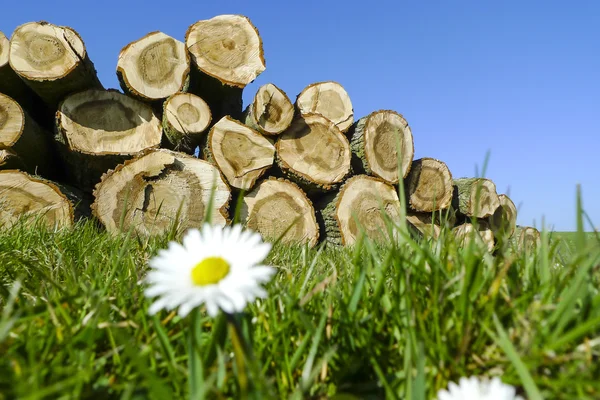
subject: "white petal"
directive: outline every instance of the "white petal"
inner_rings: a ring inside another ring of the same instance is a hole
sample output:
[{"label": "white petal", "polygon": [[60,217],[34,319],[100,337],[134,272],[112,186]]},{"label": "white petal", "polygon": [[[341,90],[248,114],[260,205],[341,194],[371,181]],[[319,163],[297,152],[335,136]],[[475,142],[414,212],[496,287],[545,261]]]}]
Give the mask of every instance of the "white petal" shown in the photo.
[{"label": "white petal", "polygon": [[188,252],[189,252],[195,249],[201,242],[202,244],[202,239],[200,233],[198,229],[188,229],[182,240],[183,244],[183,245]]},{"label": "white petal", "polygon": [[233,304],[229,298],[228,297],[221,294],[222,295],[219,295],[214,299],[216,303],[219,307],[221,309],[225,312],[229,314],[233,314],[235,311]]},{"label": "white petal", "polygon": [[207,312],[209,316],[214,317],[216,317],[219,311],[219,308],[217,304],[212,298],[208,298],[205,303]]}]

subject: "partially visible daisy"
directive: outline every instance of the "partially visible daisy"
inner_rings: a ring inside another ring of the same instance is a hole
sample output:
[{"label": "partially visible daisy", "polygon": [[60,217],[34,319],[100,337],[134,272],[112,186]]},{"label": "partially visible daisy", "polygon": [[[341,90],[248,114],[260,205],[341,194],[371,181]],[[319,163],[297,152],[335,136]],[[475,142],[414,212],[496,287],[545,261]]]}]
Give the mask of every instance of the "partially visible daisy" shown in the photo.
[{"label": "partially visible daisy", "polygon": [[145,280],[149,285],[145,292],[146,297],[160,296],[149,308],[149,314],[154,314],[162,309],[171,310],[178,307],[178,314],[183,318],[193,309],[204,303],[209,316],[217,316],[219,309],[229,314],[240,312],[251,302],[258,298],[264,298],[267,294],[261,284],[269,281],[276,271],[272,266],[260,265],[271,250],[271,245],[262,241],[260,234],[252,231],[243,231],[240,224],[230,227],[221,227],[204,224],[201,230],[195,229],[188,230],[182,240],[182,244],[170,242],[167,250],[160,250],[157,255],[148,262],[151,269]]},{"label": "partially visible daisy", "polygon": [[458,385],[451,381],[448,386],[448,390],[441,390],[437,392],[437,400],[523,400],[523,398],[516,395],[516,389],[512,386],[502,383],[498,377],[495,377],[490,380],[486,379],[482,379],[473,376],[469,378],[461,377]]}]

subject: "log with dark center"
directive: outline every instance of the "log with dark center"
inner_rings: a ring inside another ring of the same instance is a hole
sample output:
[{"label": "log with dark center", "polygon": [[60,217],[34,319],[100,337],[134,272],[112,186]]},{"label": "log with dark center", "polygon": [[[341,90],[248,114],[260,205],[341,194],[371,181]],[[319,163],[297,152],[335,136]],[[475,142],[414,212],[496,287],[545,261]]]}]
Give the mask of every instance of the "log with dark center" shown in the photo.
[{"label": "log with dark center", "polygon": [[346,132],[354,122],[354,116],[353,107],[347,92],[339,83],[331,81],[313,83],[308,86],[297,96],[296,103],[296,107],[301,114],[305,114],[314,113],[322,115],[334,123],[339,128],[341,132]]},{"label": "log with dark center", "polygon": [[452,206],[464,216],[468,217],[483,218],[489,218],[496,210],[500,204],[495,184],[491,180],[484,178],[461,178],[454,180],[455,192],[453,196],[453,202]]},{"label": "log with dark center", "polygon": [[165,101],[162,119],[163,132],[167,141],[166,146],[174,150],[184,152],[190,154],[194,154],[196,147],[200,145],[212,118],[211,112],[206,102],[199,97],[191,93],[184,93],[180,92],[171,96]]},{"label": "log with dark center", "polygon": [[409,172],[405,180],[406,194],[410,206],[414,211],[425,212],[429,212],[446,209],[451,206],[453,191],[453,187],[452,174],[444,162],[431,158],[422,158],[413,161]]},{"label": "log with dark center", "polygon": [[16,28],[11,38],[10,55],[10,64],[12,68],[42,99],[51,108],[56,109],[59,102],[69,94],[91,88],[102,88],[94,67],[87,54],[84,43],[80,36],[71,28],[58,26],[45,22],[30,22]]},{"label": "log with dark center", "polygon": [[247,191],[252,189],[259,178],[274,165],[275,148],[272,141],[250,128],[231,118],[226,116],[212,127],[208,135],[207,144],[205,153],[206,159],[214,163],[224,175],[231,186],[235,188]]},{"label": "log with dark center", "polygon": [[469,245],[470,241],[474,239],[476,244],[490,252],[493,250],[495,242],[494,235],[488,224],[483,220],[479,220],[477,223],[477,228],[471,223],[464,223],[454,228],[453,232],[454,232],[457,242],[461,247],[465,247]]},{"label": "log with dark center", "polygon": [[120,52],[117,65],[117,74],[121,87],[124,92],[144,101],[152,101],[163,100],[178,92],[187,90],[189,83],[190,60],[185,44],[161,32],[155,31],[125,46]]},{"label": "log with dark center", "polygon": [[323,225],[323,231],[328,242],[338,245],[353,245],[361,234],[375,241],[382,242],[391,240],[385,218],[389,217],[392,222],[399,217],[401,211],[399,198],[394,187],[377,178],[364,175],[357,175],[347,180],[336,194],[330,195],[323,199],[319,207]]},{"label": "log with dark center", "polygon": [[510,198],[504,194],[498,195],[499,201],[499,207],[494,211],[493,215],[488,218],[488,222],[493,232],[496,240],[508,241],[513,235],[516,227],[517,213],[516,207]]},{"label": "log with dark center", "polygon": [[16,101],[10,97],[0,93],[0,169],[18,169],[52,179],[58,177],[58,172],[54,162],[51,133],[42,129]]},{"label": "log with dark center", "polygon": [[304,192],[294,183],[284,179],[272,177],[262,181],[250,192],[244,196],[240,214],[241,221],[244,221],[247,227],[258,232],[267,240],[276,240],[280,239],[281,243],[292,244],[306,243],[311,247],[315,246],[319,238],[319,227],[316,220],[314,207]]},{"label": "log with dark center", "polygon": [[218,170],[210,163],[185,154],[164,149],[146,151],[105,174],[93,193],[95,198],[92,208],[93,213],[109,232],[127,231],[131,230],[141,236],[160,235],[178,224],[177,228],[183,231],[189,228],[200,228],[209,210],[207,208],[214,189],[213,207],[210,213],[214,225],[223,226],[228,223],[228,209],[230,198],[230,189],[221,177]]},{"label": "log with dark center", "polygon": [[291,123],[295,112],[294,107],[286,93],[273,84],[269,83],[259,88],[253,100],[246,109],[241,120],[248,126],[264,135],[277,135],[287,129]]},{"label": "log with dark center", "polygon": [[[398,184],[400,175],[404,179],[410,170],[414,155],[414,146],[412,132],[405,119],[398,113],[388,110],[374,112],[358,120],[351,130],[351,147],[353,154],[353,167],[357,173],[364,173],[379,177],[391,184]],[[403,173],[399,173],[399,162]]]},{"label": "log with dark center", "polygon": [[59,144],[59,151],[67,167],[66,176],[69,183],[83,190],[91,192],[103,173],[145,149],[158,147],[161,142],[161,123],[154,114],[149,105],[113,90],[89,90],[71,95],[62,102],[57,113],[57,140]]},{"label": "log with dark center", "polygon": [[301,188],[309,193],[335,190],[350,173],[351,152],[348,140],[338,128],[330,121],[321,115],[317,114],[306,114],[300,116],[293,121],[291,125],[279,138],[276,143],[276,161],[285,176],[299,184]]}]

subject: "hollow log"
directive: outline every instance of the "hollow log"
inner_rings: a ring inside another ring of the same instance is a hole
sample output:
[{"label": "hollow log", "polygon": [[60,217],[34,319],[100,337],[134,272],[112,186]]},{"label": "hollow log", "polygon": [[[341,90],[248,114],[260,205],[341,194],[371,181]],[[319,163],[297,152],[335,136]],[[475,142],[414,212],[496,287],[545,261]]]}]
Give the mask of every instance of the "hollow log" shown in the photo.
[{"label": "hollow log", "polygon": [[135,155],[145,149],[159,147],[161,140],[161,123],[147,104],[113,90],[97,90],[93,89],[69,95],[61,104],[57,116],[57,140],[59,152],[66,165],[66,180],[70,184],[90,193],[100,180],[103,173]]},{"label": "hollow log", "polygon": [[491,216],[496,210],[500,204],[495,184],[491,180],[484,178],[460,178],[454,180],[454,187],[453,202],[452,206],[461,214],[466,217],[487,218]]},{"label": "hollow log", "polygon": [[480,245],[489,252],[493,250],[495,242],[493,231],[490,228],[486,221],[482,220],[477,220],[477,228],[471,223],[464,223],[454,228],[454,233],[459,246],[466,247],[471,240],[475,239],[477,244]]},{"label": "hollow log", "polygon": [[354,122],[354,116],[353,107],[349,96],[345,89],[337,82],[329,81],[324,82],[319,82],[309,85],[298,95],[295,103],[298,110],[301,114],[315,113],[324,116],[335,124],[341,132],[345,133],[351,127]]},{"label": "hollow log", "polygon": [[309,194],[316,192],[325,192],[337,189],[350,173],[351,152],[348,140],[333,122],[318,114],[304,114],[295,119],[290,126],[279,138],[276,143],[276,158],[277,164],[285,176],[296,183]]},{"label": "hollow log", "polygon": [[1,170],[0,175],[0,231],[10,229],[20,218],[26,218],[25,223],[33,223],[39,218],[40,222],[49,228],[54,229],[73,226],[75,215],[74,197],[69,196],[69,191],[62,191],[57,185],[52,182],[19,170]]},{"label": "hollow log", "polygon": [[185,44],[159,31],[155,31],[125,46],[120,52],[117,65],[117,77],[124,92],[140,100],[153,102],[164,100],[178,92],[186,91],[189,85],[190,59]]},{"label": "hollow log", "polygon": [[10,64],[12,68],[39,97],[52,109],[56,109],[59,102],[71,93],[93,88],[101,89],[102,87],[93,64],[87,54],[84,43],[78,33],[71,28],[58,26],[43,21],[26,23],[16,28],[10,40]]},{"label": "hollow log", "polygon": [[337,193],[326,196],[322,201],[319,206],[323,227],[322,231],[327,241],[336,245],[353,245],[361,234],[375,241],[387,241],[391,240],[385,219],[386,215],[393,220],[398,218],[400,214],[400,202],[395,188],[378,178],[362,175],[356,175],[346,181]]},{"label": "hollow log", "polygon": [[[378,177],[391,184],[398,184],[400,175],[404,180],[410,170],[414,155],[414,145],[412,132],[403,116],[393,111],[387,110],[380,110],[358,120],[352,127],[350,131],[351,140],[350,144],[353,154],[352,165],[356,173],[372,175]],[[399,174],[399,160],[403,172]],[[398,152],[402,155],[400,161]]]},{"label": "hollow log", "polygon": [[488,218],[488,222],[493,232],[496,240],[508,241],[513,235],[516,227],[517,213],[516,207],[512,200],[505,194],[498,195],[499,201],[499,207],[494,211],[493,215]]},{"label": "hollow log", "polygon": [[202,97],[209,105],[215,122],[228,115],[235,119],[240,119],[242,112],[242,89],[257,78],[266,68],[264,57],[262,41],[256,28],[247,17],[239,15],[219,15],[210,19],[198,21],[190,26],[186,33],[185,42],[191,57],[190,91]]},{"label": "hollow log", "polygon": [[405,180],[406,195],[408,202],[412,210],[422,212],[430,212],[449,208],[452,202],[453,188],[452,174],[445,163],[436,159],[430,158],[422,158],[413,161],[411,165],[410,170]]},{"label": "hollow log", "polygon": [[54,156],[52,146],[52,134],[41,128],[35,120],[12,98],[0,93],[0,169],[18,169],[51,179],[58,177],[58,172],[54,163]]},{"label": "hollow log", "polygon": [[291,102],[286,93],[273,84],[269,83],[259,88],[253,100],[246,109],[242,117],[242,121],[248,126],[264,135],[270,136],[278,135],[290,126],[294,116],[294,106]]},{"label": "hollow log", "polygon": [[[228,205],[231,195],[230,189],[221,177],[217,168],[207,162],[185,154],[165,149],[152,149],[143,152],[106,173],[94,191],[93,215],[104,225],[109,232],[131,231],[143,237],[163,234],[177,223],[180,230],[201,227],[207,214],[211,215],[213,225],[225,226],[228,222]],[[207,209],[214,189],[213,206],[211,212]]]},{"label": "hollow log", "polygon": [[271,177],[262,181],[250,192],[245,195],[243,201],[240,212],[240,218],[249,228],[258,232],[267,240],[275,240],[280,239],[281,243],[292,244],[306,243],[311,247],[315,246],[319,238],[319,227],[317,222],[313,205],[304,192],[296,184],[284,179]]},{"label": "hollow log", "polygon": [[237,189],[248,191],[252,189],[259,178],[274,165],[275,147],[270,139],[226,115],[210,129],[205,153],[206,159],[214,163],[224,175],[230,185]]},{"label": "hollow log", "polygon": [[179,92],[169,97],[164,103],[164,109],[162,119],[163,132],[167,141],[166,146],[171,149],[189,154],[194,154],[195,150],[202,142],[202,138],[206,133],[212,119],[210,108],[204,100],[194,94]]}]

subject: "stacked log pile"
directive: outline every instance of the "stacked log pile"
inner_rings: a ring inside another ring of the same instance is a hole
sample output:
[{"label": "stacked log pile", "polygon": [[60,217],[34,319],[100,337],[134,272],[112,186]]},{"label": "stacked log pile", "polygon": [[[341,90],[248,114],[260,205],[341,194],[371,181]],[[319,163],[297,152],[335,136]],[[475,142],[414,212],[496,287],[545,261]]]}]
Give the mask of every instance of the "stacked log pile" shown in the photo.
[{"label": "stacked log pile", "polygon": [[[269,239],[312,246],[324,240],[337,245],[353,245],[363,234],[376,240],[389,240],[403,215],[414,233],[424,237],[437,237],[444,226],[462,240],[475,231],[491,250],[498,242],[507,243],[515,232],[516,207],[505,194],[498,195],[493,181],[485,178],[454,178],[445,162],[431,158],[414,159],[414,135],[404,116],[393,110],[378,110],[356,119],[349,94],[337,81],[311,82],[293,101],[273,82],[259,87],[251,103],[243,109],[242,91],[266,69],[261,36],[248,18],[237,15],[221,15],[192,24],[181,41],[160,32],[152,32],[124,46],[116,61],[116,74],[122,90],[103,88],[82,39],[74,29],[45,22],[30,22],[18,27],[9,39],[0,32],[0,227],[9,228],[20,215],[42,212],[48,225],[71,226],[76,219],[90,215],[111,232],[131,231],[143,236],[163,233],[177,221],[182,229],[200,226],[209,213],[214,224],[231,224],[235,210],[243,223]],[[535,229],[519,230],[519,243],[535,243]],[[401,204],[398,185],[403,185],[407,204]]]}]

